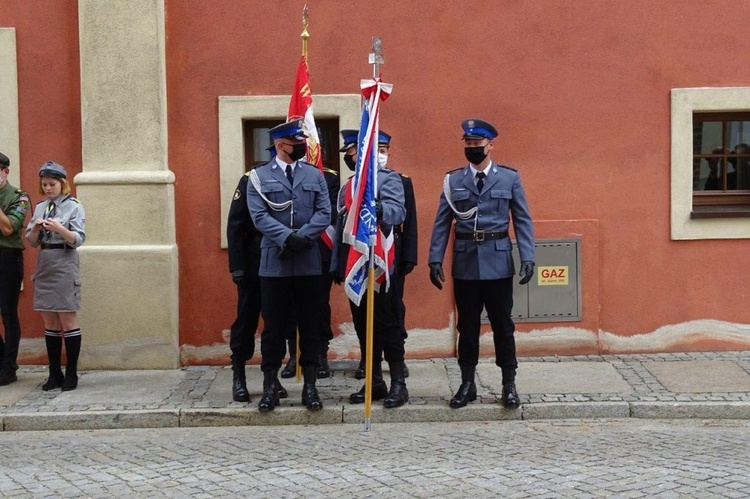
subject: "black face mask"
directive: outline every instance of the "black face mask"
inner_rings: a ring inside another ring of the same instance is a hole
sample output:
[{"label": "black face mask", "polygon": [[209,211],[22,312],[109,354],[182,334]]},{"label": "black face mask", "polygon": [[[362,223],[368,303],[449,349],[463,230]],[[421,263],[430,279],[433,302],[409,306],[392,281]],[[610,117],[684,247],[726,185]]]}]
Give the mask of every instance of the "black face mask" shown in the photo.
[{"label": "black face mask", "polygon": [[477,146],[475,147],[465,147],[465,156],[468,161],[472,164],[477,165],[481,164],[486,158],[487,154],[484,150],[486,146]]},{"label": "black face mask", "polygon": [[353,155],[344,155],[344,161],[346,165],[351,171],[355,171],[356,162]]},{"label": "black face mask", "polygon": [[303,142],[304,143],[294,144],[292,146],[292,151],[287,153],[292,160],[292,161],[296,161],[306,156],[307,150],[307,144]]}]

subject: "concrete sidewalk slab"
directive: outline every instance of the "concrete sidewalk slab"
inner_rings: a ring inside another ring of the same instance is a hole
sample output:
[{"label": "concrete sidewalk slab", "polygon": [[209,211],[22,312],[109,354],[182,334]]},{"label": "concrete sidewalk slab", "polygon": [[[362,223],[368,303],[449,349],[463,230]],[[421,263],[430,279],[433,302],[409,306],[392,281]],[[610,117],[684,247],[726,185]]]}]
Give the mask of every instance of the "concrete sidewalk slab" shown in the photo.
[{"label": "concrete sidewalk slab", "polygon": [[7,407],[13,405],[33,391],[40,389],[40,384],[44,382],[47,377],[46,373],[27,373],[23,372],[19,378],[18,376],[18,381],[2,387],[0,387],[0,407]]},{"label": "concrete sidewalk slab", "polygon": [[[632,393],[633,389],[611,364],[606,362],[525,362],[519,366],[516,382],[519,393],[532,394],[562,394],[571,393],[575,394],[594,393]],[[502,392],[502,377],[501,370],[493,364],[479,364],[478,373],[482,384],[491,387],[497,394]]]},{"label": "concrete sidewalk slab", "polygon": [[644,362],[643,366],[669,391],[680,393],[732,392],[750,392],[750,375],[741,368],[736,362],[725,360],[688,360],[680,362]]}]

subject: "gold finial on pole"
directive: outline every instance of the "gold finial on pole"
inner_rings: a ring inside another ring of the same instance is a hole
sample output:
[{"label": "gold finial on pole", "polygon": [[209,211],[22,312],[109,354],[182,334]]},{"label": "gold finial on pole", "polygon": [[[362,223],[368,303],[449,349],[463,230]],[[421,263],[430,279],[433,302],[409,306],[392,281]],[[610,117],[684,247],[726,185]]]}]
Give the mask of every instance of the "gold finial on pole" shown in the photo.
[{"label": "gold finial on pole", "polygon": [[303,8],[302,19],[302,27],[303,29],[301,34],[302,42],[302,54],[306,59],[308,55],[308,44],[309,34],[307,29],[309,24],[309,10],[306,3]]}]

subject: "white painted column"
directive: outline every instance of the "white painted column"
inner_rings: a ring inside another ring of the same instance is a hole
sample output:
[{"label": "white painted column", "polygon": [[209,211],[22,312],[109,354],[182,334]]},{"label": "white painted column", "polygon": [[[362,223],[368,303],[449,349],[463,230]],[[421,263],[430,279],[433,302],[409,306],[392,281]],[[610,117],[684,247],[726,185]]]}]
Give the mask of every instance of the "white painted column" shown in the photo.
[{"label": "white painted column", "polygon": [[17,65],[16,37],[14,28],[0,28],[0,152],[4,153],[11,161],[9,180],[12,185],[20,188],[20,152]]},{"label": "white painted column", "polygon": [[103,369],[174,368],[179,366],[178,259],[175,231],[174,175],[168,168],[164,0],[78,0],[81,71],[81,102],[83,171],[75,177],[78,197],[86,209],[87,240],[80,250],[83,285],[83,306],[80,316],[83,338],[81,369]]}]

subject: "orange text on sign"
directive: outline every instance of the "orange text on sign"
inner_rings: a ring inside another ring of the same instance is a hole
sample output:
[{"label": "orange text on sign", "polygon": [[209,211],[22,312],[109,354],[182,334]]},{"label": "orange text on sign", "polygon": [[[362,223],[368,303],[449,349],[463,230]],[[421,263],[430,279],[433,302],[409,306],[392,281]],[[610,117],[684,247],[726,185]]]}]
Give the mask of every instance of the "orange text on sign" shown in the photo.
[{"label": "orange text on sign", "polygon": [[538,285],[542,286],[545,285],[568,285],[568,278],[569,270],[568,266],[540,266],[538,269]]}]

